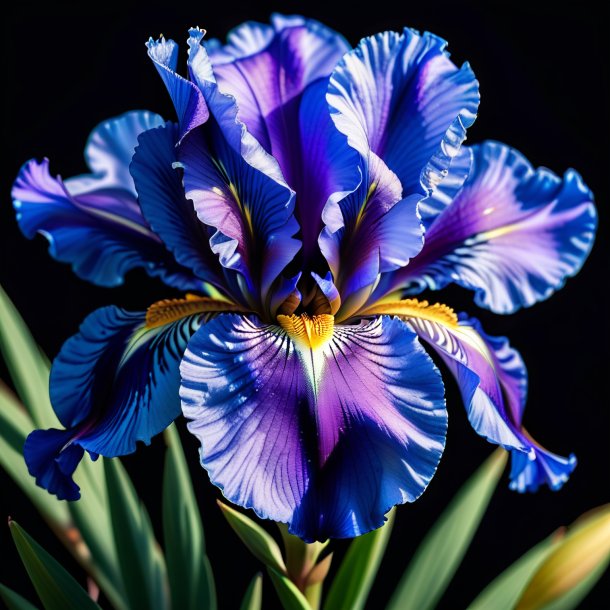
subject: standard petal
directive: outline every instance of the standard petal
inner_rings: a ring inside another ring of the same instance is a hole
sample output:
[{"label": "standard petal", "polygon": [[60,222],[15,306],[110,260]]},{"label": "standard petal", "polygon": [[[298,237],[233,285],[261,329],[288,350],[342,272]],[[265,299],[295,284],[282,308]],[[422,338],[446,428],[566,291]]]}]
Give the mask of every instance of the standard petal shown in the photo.
[{"label": "standard petal", "polygon": [[158,40],[150,39],[146,44],[148,55],[152,60],[167,89],[176,111],[180,129],[180,139],[193,129],[206,122],[209,117],[209,111],[202,94],[198,87],[193,83],[176,73],[179,48],[175,42],[162,37]]},{"label": "standard petal", "polygon": [[344,56],[331,77],[327,98],[332,110],[332,117],[339,130],[347,136],[349,143],[365,157],[371,151],[377,154],[399,178],[404,190],[404,195],[415,192],[426,193],[433,189],[444,176],[465,137],[466,130],[474,121],[479,101],[478,84],[469,66],[465,64],[459,69],[450,61],[445,41],[429,33],[420,34],[406,28],[402,34],[386,32],[362,40],[358,47]]},{"label": "standard petal", "polygon": [[202,284],[189,269],[179,264],[146,222],[137,203],[134,184],[129,172],[129,163],[137,141],[138,129],[157,124],[161,118],[146,112],[133,112],[105,122],[93,131],[86,149],[86,156],[94,173],[63,181],[50,175],[48,159],[41,162],[31,160],[22,167],[13,187],[12,194],[19,226],[26,237],[32,238],[39,232],[49,240],[49,252],[59,261],[70,263],[78,276],[103,286],[114,286],[122,283],[127,272],[135,267],[143,267],[151,276],[160,276],[166,283],[179,289],[198,290],[202,288]]},{"label": "standard petal", "polygon": [[78,499],[78,488],[71,480],[71,475],[86,449],[90,454],[112,457],[133,452],[138,441],[149,443],[152,437],[160,432],[180,414],[179,387],[179,363],[189,339],[210,312],[236,309],[230,304],[203,298],[191,298],[184,300],[160,302],[146,312],[132,313],[112,306],[97,310],[84,321],[79,332],[65,343],[53,363],[50,380],[50,393],[52,405],[65,430],[37,430],[28,437],[24,453],[31,474],[35,476],[38,484],[67,499]]},{"label": "standard petal", "polygon": [[130,170],[137,188],[139,204],[143,214],[153,231],[158,235],[180,264],[192,270],[197,277],[224,291],[230,278],[224,278],[222,268],[210,247],[210,230],[198,220],[192,202],[186,199],[180,171],[172,166],[177,160],[175,147],[179,134],[179,127],[175,124],[168,121],[165,125],[141,134],[131,163]]},{"label": "standard petal", "polygon": [[[319,246],[328,263],[342,299],[342,304],[337,315],[340,320],[344,320],[355,314],[363,303],[368,300],[382,273],[401,268],[422,249],[423,241],[423,232],[417,208],[421,198],[421,194],[414,194],[403,198],[401,185],[397,177],[374,153],[370,153],[368,160],[362,165],[367,180],[361,182],[358,188],[335,204],[329,202],[324,211],[326,226],[319,237]],[[333,218],[340,218],[339,229],[332,225]]]},{"label": "standard petal", "polygon": [[579,271],[593,244],[597,222],[592,193],[574,170],[568,170],[561,179],[545,168],[535,170],[521,154],[507,146],[494,141],[473,147],[474,159],[472,170],[463,188],[452,203],[435,218],[426,235],[426,243],[421,253],[408,267],[394,274],[386,286],[391,290],[401,289],[404,294],[413,294],[425,288],[438,289],[452,282],[474,290],[476,304],[498,313],[510,313],[545,299]]},{"label": "standard petal", "polygon": [[298,134],[301,97],[308,85],[319,79],[327,79],[349,46],[343,37],[315,20],[298,17],[286,18],[275,14],[272,19],[272,25],[245,23],[231,33],[225,46],[216,48],[209,54],[220,90],[235,97],[239,110],[238,117],[263,147],[277,159],[284,174],[291,186],[295,187],[289,179],[297,173],[301,164],[300,155],[307,152],[299,147]]},{"label": "standard petal", "polygon": [[465,404],[469,420],[476,432],[491,442],[502,446],[512,452],[511,488],[521,491],[535,491],[543,482],[553,489],[559,489],[577,464],[574,455],[564,459],[549,452],[538,444],[528,433],[522,425],[522,418],[527,396],[527,372],[520,354],[510,346],[506,338],[487,335],[478,321],[462,314],[458,317],[451,309],[439,304],[431,306],[425,301],[407,300],[380,304],[365,311],[366,315],[389,314],[399,316],[406,321],[421,338],[439,354],[457,381]]},{"label": "standard petal", "polygon": [[243,24],[229,35],[227,45],[214,44],[210,56],[220,89],[236,97],[239,118],[263,147],[276,158],[287,183],[297,193],[295,213],[302,231],[303,260],[309,264],[318,256],[317,239],[322,228],[321,211],[331,196],[336,200],[356,188],[360,181],[357,153],[346,144],[344,136],[337,131],[330,117],[326,96],[329,75],[349,47],[341,36],[316,21],[299,17],[284,17],[274,14],[271,25],[252,23]]},{"label": "standard petal", "polygon": [[218,317],[192,337],[181,366],[183,413],[190,419],[189,430],[201,440],[201,462],[229,500],[255,510],[260,516],[289,523],[291,532],[307,540],[355,536],[380,526],[389,507],[418,498],[434,474],[444,446],[446,423],[442,384],[438,372],[410,329],[398,319],[383,318],[356,326],[332,327],[332,315],[311,319],[298,316],[281,316],[283,328],[258,323],[257,318],[231,315]]}]

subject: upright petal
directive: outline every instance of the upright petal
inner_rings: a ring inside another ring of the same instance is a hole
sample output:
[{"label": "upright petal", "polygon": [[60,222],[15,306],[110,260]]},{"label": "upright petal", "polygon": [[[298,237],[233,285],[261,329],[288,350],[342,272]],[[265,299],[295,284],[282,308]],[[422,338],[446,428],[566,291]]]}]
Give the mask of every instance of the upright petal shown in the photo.
[{"label": "upright petal", "polygon": [[[342,303],[337,315],[341,321],[354,315],[370,297],[382,273],[401,268],[420,252],[423,242],[422,228],[417,208],[421,197],[418,193],[402,198],[402,190],[398,177],[372,152],[363,169],[368,180],[361,182],[358,188],[335,204],[328,203],[324,211],[325,227],[319,238],[319,246],[328,263],[341,296]],[[333,224],[334,218],[341,218],[337,229]]]},{"label": "upright petal", "polygon": [[66,499],[74,500],[79,497],[78,487],[72,482],[71,476],[85,449],[93,455],[112,457],[133,452],[138,441],[147,443],[179,415],[179,363],[189,338],[210,312],[236,309],[230,304],[203,298],[192,298],[181,301],[160,302],[146,312],[132,313],[113,307],[100,308],[85,320],[78,333],[65,343],[53,364],[50,381],[50,393],[53,407],[65,430],[37,430],[29,436],[24,449],[24,455],[30,471],[40,485]]},{"label": "upright petal", "polygon": [[[176,146],[179,135],[179,127],[174,123],[168,121],[165,125],[145,132],[140,135],[130,168],[137,190],[139,203],[143,214],[150,226],[173,254],[177,262],[190,269],[199,278],[226,292],[231,279],[223,277],[223,269],[211,249],[209,229],[198,220],[192,202],[186,199],[181,172],[172,165],[177,161]],[[232,293],[238,293],[235,286]]]},{"label": "upright petal", "polygon": [[349,46],[343,37],[315,20],[298,17],[287,18],[274,14],[271,26],[249,22],[232,31],[224,48],[218,46],[209,53],[220,90],[231,95],[237,100],[239,118],[263,147],[277,159],[288,182],[295,188],[290,180],[296,173],[301,164],[300,155],[306,152],[299,147],[298,133],[301,96],[308,86],[319,79],[327,79]]},{"label": "upright petal", "polygon": [[426,243],[420,255],[406,268],[393,275],[385,288],[411,294],[426,288],[438,289],[452,282],[474,290],[476,304],[498,313],[509,313],[547,298],[580,269],[592,246],[597,222],[592,193],[574,170],[568,170],[562,179],[543,167],[535,171],[521,154],[505,145],[493,141],[473,147],[474,159],[472,170],[463,188],[453,202],[435,218],[426,235]]},{"label": "upright petal", "polygon": [[386,32],[362,40],[358,47],[345,55],[331,77],[328,98],[332,111],[332,117],[339,130],[347,136],[349,143],[365,157],[371,151],[377,154],[398,177],[403,187],[403,194],[429,192],[441,180],[465,137],[466,130],[474,121],[479,101],[478,84],[469,66],[465,64],[459,69],[450,61],[445,41],[429,33],[420,34],[406,28],[402,34]]},{"label": "upright petal", "polygon": [[49,162],[31,160],[22,167],[13,187],[12,193],[19,226],[26,237],[32,238],[39,232],[49,240],[49,252],[59,261],[70,263],[78,276],[103,286],[114,286],[122,283],[127,272],[135,267],[143,267],[151,276],[160,276],[167,284],[182,289],[200,290],[203,283],[187,268],[179,264],[146,222],[138,205],[133,181],[129,173],[129,163],[141,131],[160,124],[162,118],[147,112],[133,112],[105,122],[93,131],[86,149],[86,157],[94,173],[69,179],[64,182],[59,177],[53,178],[49,173]]},{"label": "upright petal", "polygon": [[152,60],[167,89],[177,114],[180,131],[180,140],[190,131],[206,122],[209,117],[209,112],[202,93],[196,85],[180,75],[176,72],[179,48],[175,42],[162,37],[156,41],[151,38],[146,44],[148,55]]},{"label": "upright petal", "polygon": [[506,338],[488,336],[476,319],[470,319],[462,314],[458,317],[448,307],[437,304],[429,307],[427,301],[408,300],[380,304],[365,311],[366,315],[390,314],[399,316],[406,321],[420,337],[438,353],[455,377],[463,397],[470,422],[476,432],[494,444],[499,444],[512,452],[511,488],[521,491],[535,491],[540,484],[546,484],[552,489],[559,489],[577,464],[574,456],[563,458],[549,452],[538,444],[526,431],[522,424],[523,412],[527,396],[527,371],[519,353],[510,346]]},{"label": "upright petal", "polygon": [[180,163],[184,170],[184,182],[188,198],[193,200],[200,221],[218,230],[211,240],[212,250],[219,255],[221,264],[240,273],[245,281],[245,296],[260,308],[266,309],[273,298],[271,290],[283,269],[292,261],[300,246],[300,242],[292,237],[299,230],[294,215],[294,194],[284,181],[276,161],[256,141],[237,118],[237,107],[233,98],[220,92],[212,74],[209,59],[201,44],[202,31],[192,29],[189,41],[189,67],[192,77],[203,92],[212,117],[206,125],[190,133],[180,146],[178,152]]},{"label": "upright petal", "polygon": [[442,383],[437,371],[413,334],[400,320],[382,318],[356,326],[333,327],[332,316],[279,316],[283,328],[260,324],[256,318],[230,315],[220,316],[192,337],[181,367],[183,412],[191,421],[188,428],[201,440],[201,462],[229,500],[255,510],[259,516],[289,523],[290,531],[307,540],[322,540],[328,537],[353,537],[380,526],[391,505],[415,500],[424,490],[435,471],[443,449],[446,425]]}]

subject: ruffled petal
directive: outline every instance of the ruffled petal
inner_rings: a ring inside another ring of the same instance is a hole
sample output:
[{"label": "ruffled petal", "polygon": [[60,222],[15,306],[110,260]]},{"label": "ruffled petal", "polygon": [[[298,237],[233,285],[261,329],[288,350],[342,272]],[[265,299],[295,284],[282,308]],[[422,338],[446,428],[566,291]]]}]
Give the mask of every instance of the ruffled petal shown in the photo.
[{"label": "ruffled petal", "polygon": [[111,457],[134,452],[138,441],[148,444],[153,436],[165,429],[180,413],[179,388],[179,363],[189,338],[212,311],[235,309],[232,305],[203,298],[194,298],[181,301],[160,302],[146,312],[132,313],[112,306],[99,309],[86,318],[77,334],[66,342],[53,363],[50,380],[50,393],[52,405],[65,430],[37,430],[29,436],[24,449],[24,456],[31,474],[36,477],[37,483],[63,499],[75,500],[79,497],[78,488],[70,478],[85,449],[94,456],[98,454]]},{"label": "ruffled petal", "polygon": [[183,138],[189,131],[205,123],[209,117],[209,112],[202,93],[196,85],[183,77],[176,72],[179,49],[178,45],[172,40],[166,40],[162,37],[158,40],[150,39],[146,44],[148,51],[148,55],[152,60],[167,89],[174,106],[178,119],[180,131],[179,139]]},{"label": "ruffled petal", "polygon": [[349,47],[343,37],[316,21],[297,16],[289,17],[274,14],[271,25],[248,22],[229,33],[227,44],[223,46],[217,41],[211,46],[207,44],[216,77],[222,91],[235,96],[239,110],[238,115],[261,145],[278,160],[284,179],[297,194],[295,211],[302,233],[303,249],[302,256],[306,264],[312,263],[319,254],[316,241],[322,228],[321,215],[323,207],[331,196],[336,200],[359,185],[358,157],[332,123],[326,98],[329,75]]},{"label": "ruffled petal", "polygon": [[50,175],[48,159],[41,162],[31,160],[22,167],[13,187],[12,194],[19,226],[26,237],[32,238],[39,232],[49,240],[49,251],[54,258],[60,261],[70,263],[78,276],[102,286],[114,286],[122,283],[127,272],[135,267],[142,267],[152,276],[160,276],[168,285],[185,290],[200,290],[203,282],[197,279],[189,269],[179,264],[146,222],[138,205],[133,181],[129,173],[129,165],[140,129],[145,129],[160,124],[161,118],[148,112],[132,112],[107,121],[93,131],[86,149],[86,156],[94,173],[63,181]]},{"label": "ruffled petal", "polygon": [[199,30],[192,30],[189,42],[189,67],[192,77],[202,91],[210,109],[212,118],[204,128],[191,132],[178,149],[180,163],[184,170],[184,182],[188,198],[193,200],[200,221],[218,230],[211,240],[212,250],[219,255],[221,264],[240,273],[245,280],[245,294],[259,307],[266,308],[273,297],[271,289],[283,270],[292,260],[300,248],[300,241],[291,237],[299,231],[294,214],[294,194],[285,183],[276,162],[256,141],[237,118],[237,107],[233,98],[220,92],[212,74],[209,59],[200,43],[203,33]]},{"label": "ruffled petal", "polygon": [[[442,384],[439,374],[410,329],[398,319],[382,318],[356,326],[332,326],[332,315],[311,319],[298,316],[281,316],[283,328],[260,324],[256,318],[229,315],[216,318],[192,337],[181,366],[183,413],[190,419],[189,430],[201,440],[201,460],[211,479],[231,502],[254,509],[259,516],[289,523],[290,532],[307,540],[357,536],[383,524],[385,514],[393,505],[417,499],[434,474],[444,446],[446,423]],[[307,325],[309,334],[301,332]]]},{"label": "ruffled petal", "polygon": [[512,452],[511,488],[521,491],[534,491],[542,484],[546,484],[552,489],[559,489],[577,464],[574,456],[563,458],[549,452],[538,444],[523,427],[522,420],[527,394],[527,371],[520,355],[504,337],[492,337],[484,332],[479,322],[462,314],[458,318],[451,309],[439,304],[431,306],[425,301],[408,300],[382,303],[367,310],[365,314],[370,316],[385,314],[400,316],[443,360],[456,379],[465,404],[469,420],[476,432],[492,443],[500,445]]},{"label": "ruffled petal", "polygon": [[362,40],[357,48],[346,54],[332,75],[328,93],[333,119],[339,130],[347,136],[349,143],[365,157],[371,151],[377,154],[398,177],[406,194],[417,192],[426,193],[433,189],[443,177],[465,136],[466,130],[474,121],[479,101],[478,84],[468,64],[458,68],[450,61],[445,41],[429,33],[420,34],[406,28],[402,34],[386,32]]},{"label": "ruffled petal", "polygon": [[593,244],[597,222],[592,193],[574,170],[568,170],[561,179],[545,168],[535,170],[521,154],[507,146],[496,142],[487,142],[473,148],[474,162],[469,178],[452,204],[436,217],[426,235],[425,247],[417,258],[406,268],[397,272],[388,284],[388,290],[403,289],[404,294],[413,294],[425,288],[438,289],[452,282],[475,291],[475,303],[497,313],[511,313],[545,299],[579,271]]},{"label": "ruffled petal", "polygon": [[277,159],[288,182],[294,187],[289,178],[295,175],[301,164],[300,157],[302,151],[298,145],[298,132],[301,96],[308,85],[319,79],[326,79],[349,47],[343,37],[315,20],[298,17],[287,18],[275,14],[272,18],[272,25],[245,23],[231,33],[226,46],[216,48],[209,54],[220,90],[235,97],[239,108],[238,117],[263,147]]},{"label": "ruffled petal", "polygon": [[[423,243],[422,228],[417,208],[422,196],[415,194],[402,198],[402,189],[398,179],[377,156],[371,152],[365,170],[368,180],[362,182],[357,189],[334,205],[329,202],[324,211],[326,226],[319,237],[319,246],[328,263],[341,296],[342,303],[337,315],[341,321],[354,315],[369,298],[378,281],[381,274],[404,266],[421,250]],[[338,229],[333,225],[333,219],[341,217]]]},{"label": "ruffled petal", "polygon": [[139,203],[144,216],[151,227],[174,255],[178,263],[192,270],[197,277],[211,284],[222,291],[226,291],[227,278],[223,277],[222,269],[212,251],[209,243],[210,237],[208,228],[198,220],[192,203],[186,199],[180,171],[172,166],[177,160],[175,145],[179,136],[179,127],[175,124],[168,121],[165,125],[145,132],[140,135],[130,168],[137,190]]}]

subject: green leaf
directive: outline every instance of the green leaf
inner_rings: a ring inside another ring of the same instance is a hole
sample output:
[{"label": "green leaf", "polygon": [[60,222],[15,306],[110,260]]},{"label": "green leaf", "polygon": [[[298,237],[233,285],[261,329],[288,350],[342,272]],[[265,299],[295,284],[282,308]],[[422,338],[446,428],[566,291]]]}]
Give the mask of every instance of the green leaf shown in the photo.
[{"label": "green leaf", "polygon": [[565,537],[548,556],[530,580],[516,606],[517,610],[532,610],[552,608],[554,610],[575,608],[595,584],[610,561],[610,504],[594,510],[579,519],[568,531]]},{"label": "green leaf", "polygon": [[467,610],[513,610],[529,581],[540,566],[558,544],[561,539],[556,535],[552,535],[532,548],[494,579],[476,598],[470,605]]},{"label": "green leaf", "polygon": [[253,555],[267,566],[272,568],[278,572],[286,574],[286,567],[279,546],[271,536],[266,531],[247,516],[228,506],[219,501],[218,503],[226,519],[234,531]]},{"label": "green leaf", "polygon": [[387,514],[387,522],[383,527],[368,533],[353,540],[334,580],[327,596],[324,606],[324,610],[358,610],[363,609],[387,546],[394,522],[395,510]]},{"label": "green leaf", "polygon": [[181,445],[178,432],[173,424],[163,433],[168,447],[166,452],[163,491],[163,526],[168,575],[172,604],[172,608],[188,610],[206,609],[212,610],[217,607],[214,581],[211,566],[205,551],[204,533],[199,509],[195,498],[187,465]]},{"label": "green leaf", "polygon": [[154,536],[148,515],[119,460],[115,458],[104,460],[110,512],[113,534],[127,599],[131,608],[165,609],[169,607],[167,585],[167,578],[164,560]]},{"label": "green leaf", "polygon": [[99,609],[98,605],[89,597],[87,593],[69,573],[50,555],[23,530],[15,521],[9,523],[12,536],[19,554],[37,593],[43,605],[46,610],[88,610]]},{"label": "green leaf", "polygon": [[37,486],[34,479],[29,473],[23,457],[23,447],[26,437],[32,430],[34,426],[31,419],[12,392],[0,382],[0,465],[29,498],[46,520],[56,531],[67,527],[70,522],[70,516],[66,503],[59,502],[45,490]]},{"label": "green leaf", "polygon": [[36,427],[42,428],[59,427],[59,423],[50,404],[48,389],[49,369],[49,363],[32,337],[26,325],[4,290],[0,286],[0,348],[15,387],[18,394],[31,416]]},{"label": "green leaf", "polygon": [[421,543],[402,578],[386,610],[402,610],[409,609],[426,610],[434,608],[446,589],[467,550],[487,507],[506,464],[507,454],[503,449],[497,449],[462,487]]},{"label": "green leaf", "polygon": [[262,589],[263,581],[261,573],[257,573],[250,583],[240,606],[240,610],[262,610]]},{"label": "green leaf", "polygon": [[292,581],[286,576],[278,572],[268,565],[267,567],[269,575],[280,600],[284,610],[312,610],[307,600]]},{"label": "green leaf", "polygon": [[80,533],[89,550],[88,558],[81,562],[117,610],[127,610],[128,605],[114,539],[107,494],[104,464],[104,458],[100,457],[94,462],[87,458],[82,460],[74,475],[74,479],[81,489],[80,501],[68,503],[69,511],[75,526]]},{"label": "green leaf", "polygon": [[0,585],[0,597],[9,610],[38,610],[35,606],[16,592],[1,584]]}]

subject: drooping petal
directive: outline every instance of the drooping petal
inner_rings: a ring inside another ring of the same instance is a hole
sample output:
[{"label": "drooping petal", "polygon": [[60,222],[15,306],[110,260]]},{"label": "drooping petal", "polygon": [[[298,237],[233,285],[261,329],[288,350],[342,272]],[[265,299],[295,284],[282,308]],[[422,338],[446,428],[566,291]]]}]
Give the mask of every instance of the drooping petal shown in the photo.
[{"label": "drooping petal", "polygon": [[97,310],[84,321],[79,332],[65,343],[53,364],[50,381],[50,393],[52,405],[65,430],[39,430],[32,433],[25,444],[24,455],[31,474],[36,477],[37,483],[52,492],[72,500],[79,498],[78,487],[71,481],[71,476],[84,451],[109,457],[126,454],[135,451],[137,441],[147,443],[179,415],[179,363],[189,338],[212,311],[236,309],[231,304],[204,298],[193,298],[180,301],[160,302],[145,312],[133,313],[111,306]]},{"label": "drooping petal", "polygon": [[406,293],[415,293],[424,288],[438,289],[452,282],[474,290],[476,304],[498,313],[509,313],[547,298],[580,269],[592,246],[596,227],[596,213],[591,192],[574,170],[568,170],[561,179],[545,168],[535,170],[521,154],[507,146],[496,142],[487,142],[473,148],[474,158],[473,168],[463,188],[453,202],[435,219],[427,233],[425,246],[420,254],[408,267],[394,274],[387,286],[390,290],[406,289]]},{"label": "drooping petal", "polygon": [[462,394],[469,420],[476,432],[491,442],[502,446],[512,452],[511,488],[522,491],[529,490],[534,491],[541,484],[546,483],[553,489],[559,489],[576,465],[575,457],[563,458],[549,452],[532,439],[521,423],[527,395],[527,372],[520,354],[510,346],[506,338],[487,335],[478,321],[462,314],[458,317],[448,307],[437,304],[430,307],[427,302],[408,299],[403,301],[382,303],[367,310],[366,315],[390,314],[400,316],[432,348],[438,353],[454,376]]},{"label": "drooping petal", "polygon": [[260,516],[289,523],[290,531],[308,540],[355,536],[380,526],[389,507],[418,498],[433,475],[443,450],[446,425],[442,383],[437,371],[410,329],[398,319],[382,318],[355,326],[332,326],[332,316],[279,316],[282,326],[262,325],[256,318],[229,315],[217,317],[192,337],[181,366],[183,413],[190,419],[189,430],[201,440],[201,459],[212,480],[230,501],[255,510]]},{"label": "drooping petal", "polygon": [[78,276],[103,286],[114,286],[122,283],[127,272],[135,267],[142,267],[152,276],[159,276],[168,284],[180,289],[199,290],[203,285],[189,269],[179,264],[148,225],[138,206],[133,181],[129,173],[129,163],[140,131],[160,124],[161,118],[148,112],[133,112],[105,122],[93,131],[86,149],[86,157],[95,173],[63,181],[50,175],[48,159],[41,162],[31,160],[22,167],[13,187],[12,194],[19,226],[26,237],[32,238],[39,232],[49,240],[49,252],[59,261],[70,263]]},{"label": "drooping petal", "polygon": [[478,84],[468,64],[459,69],[450,61],[445,41],[429,33],[420,34],[406,28],[402,34],[386,32],[362,40],[358,47],[346,54],[332,75],[328,93],[328,100],[332,110],[332,117],[339,130],[347,136],[350,144],[365,158],[370,150],[381,157],[402,183],[404,195],[416,192],[427,193],[441,180],[465,137],[466,130],[474,121],[479,101]]},{"label": "drooping petal", "polygon": [[186,199],[180,171],[172,166],[177,160],[175,145],[179,136],[179,127],[175,124],[168,121],[165,125],[145,132],[140,135],[130,168],[138,194],[139,203],[143,214],[152,229],[160,237],[179,263],[192,270],[196,276],[222,290],[226,290],[227,278],[223,277],[222,269],[209,244],[210,236],[208,228],[199,221],[192,203]]}]

